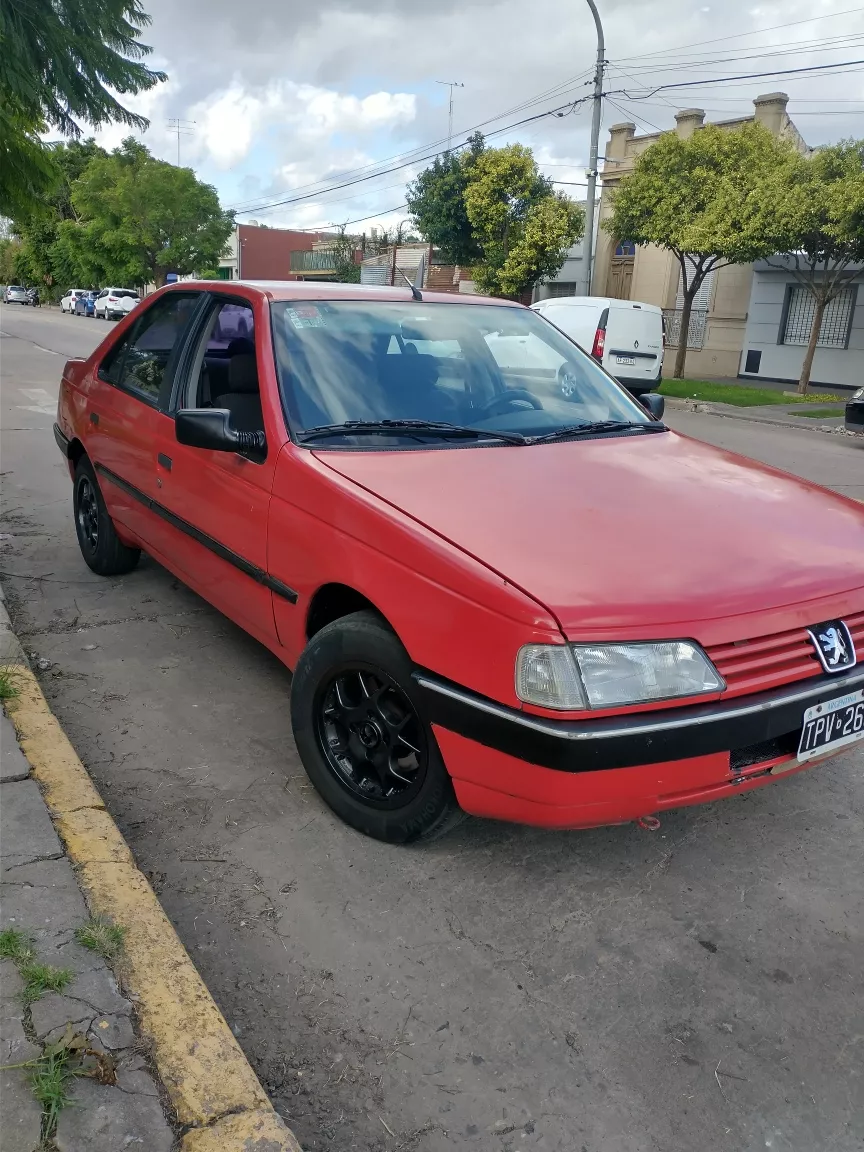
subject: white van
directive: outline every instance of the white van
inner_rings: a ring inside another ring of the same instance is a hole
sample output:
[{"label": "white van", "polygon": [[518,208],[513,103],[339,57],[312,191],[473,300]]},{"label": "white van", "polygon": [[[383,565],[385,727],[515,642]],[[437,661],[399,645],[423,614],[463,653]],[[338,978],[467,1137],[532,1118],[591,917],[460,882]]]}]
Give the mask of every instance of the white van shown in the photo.
[{"label": "white van", "polygon": [[662,366],[664,346],[664,322],[661,308],[654,305],[610,298],[575,296],[545,299],[531,307],[578,344],[636,397],[655,390],[662,381]]}]

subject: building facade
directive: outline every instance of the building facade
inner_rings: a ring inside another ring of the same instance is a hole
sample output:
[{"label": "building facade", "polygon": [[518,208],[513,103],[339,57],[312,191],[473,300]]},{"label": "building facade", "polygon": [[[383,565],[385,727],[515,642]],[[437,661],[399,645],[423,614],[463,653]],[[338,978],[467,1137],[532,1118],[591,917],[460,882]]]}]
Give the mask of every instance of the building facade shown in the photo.
[{"label": "building facade", "polygon": [[[739,369],[741,377],[786,382],[797,385],[809,340],[814,312],[813,296],[794,276],[788,267],[788,257],[754,263],[748,313]],[[827,307],[822,322],[811,374],[812,383],[850,390],[864,385],[864,268],[862,264],[854,278]]]},{"label": "building facade", "polygon": [[[646,302],[662,307],[667,323],[667,367],[675,359],[683,300],[680,265],[673,254],[653,246],[636,247],[625,238],[617,239],[601,228],[598,235],[592,286],[592,294]],[[741,359],[753,273],[752,266],[731,266],[708,275],[694,303],[685,373],[691,376],[736,376]],[[631,173],[639,155],[657,139],[660,133],[637,136],[634,123],[620,123],[611,128],[601,177],[603,184],[600,213],[601,222],[609,217],[614,192],[622,178]],[[753,116],[718,122],[720,127],[731,130],[753,121],[763,124],[772,134],[792,141],[800,150],[807,148],[787,113],[788,95],[778,92],[756,97]],[[686,139],[705,125],[705,111],[693,108],[678,112],[675,117],[677,135]]]},{"label": "building facade", "polygon": [[237,224],[231,236],[218,269],[220,278],[226,280],[292,280],[301,278],[297,271],[292,269],[292,252],[311,252],[317,243],[326,238],[327,234],[274,228],[252,224]]}]

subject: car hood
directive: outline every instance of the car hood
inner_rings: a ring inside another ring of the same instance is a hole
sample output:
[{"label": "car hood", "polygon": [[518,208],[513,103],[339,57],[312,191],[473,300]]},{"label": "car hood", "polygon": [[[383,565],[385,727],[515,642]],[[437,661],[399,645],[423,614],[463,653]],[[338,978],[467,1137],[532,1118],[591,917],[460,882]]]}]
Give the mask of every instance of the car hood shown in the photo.
[{"label": "car hood", "polygon": [[528,447],[507,446],[395,451],[315,451],[322,462],[443,536],[543,604],[556,617],[567,635],[630,631],[633,635],[681,621],[713,620],[818,600],[864,587],[864,507],[788,474],[673,432],[659,434],[574,441]]}]

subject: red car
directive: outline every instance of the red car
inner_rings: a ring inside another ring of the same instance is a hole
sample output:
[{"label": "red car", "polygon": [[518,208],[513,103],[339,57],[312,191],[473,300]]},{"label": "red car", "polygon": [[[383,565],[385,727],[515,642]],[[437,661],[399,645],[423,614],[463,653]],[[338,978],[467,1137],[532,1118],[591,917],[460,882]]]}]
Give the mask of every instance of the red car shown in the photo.
[{"label": "red car", "polygon": [[864,738],[864,591],[864,506],[788,475],[667,430],[659,396],[640,406],[579,348],[533,311],[501,300],[345,285],[192,282],[164,288],[120,324],[87,360],[69,360],[63,374],[55,434],[73,480],[75,526],[85,562],[103,576],[129,572],[145,551],[274,652],[294,673],[290,708],[297,745],[310,779],[336,814],[368,835],[399,843],[441,834],[466,813],[569,829],[636,820],[671,808],[737,794],[815,763]]}]

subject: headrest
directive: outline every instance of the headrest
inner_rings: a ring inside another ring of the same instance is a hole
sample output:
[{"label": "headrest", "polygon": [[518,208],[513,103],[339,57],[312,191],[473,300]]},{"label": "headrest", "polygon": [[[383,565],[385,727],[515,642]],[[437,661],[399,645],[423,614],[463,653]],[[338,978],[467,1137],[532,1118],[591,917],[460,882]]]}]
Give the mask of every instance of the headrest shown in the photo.
[{"label": "headrest", "polygon": [[259,389],[256,356],[252,354],[242,354],[234,356],[229,360],[228,369],[228,391],[234,393],[257,393]]},{"label": "headrest", "polygon": [[254,343],[249,337],[243,336],[232,338],[227,347],[226,353],[229,358],[237,355],[246,354],[250,354],[254,355],[255,349]]}]

